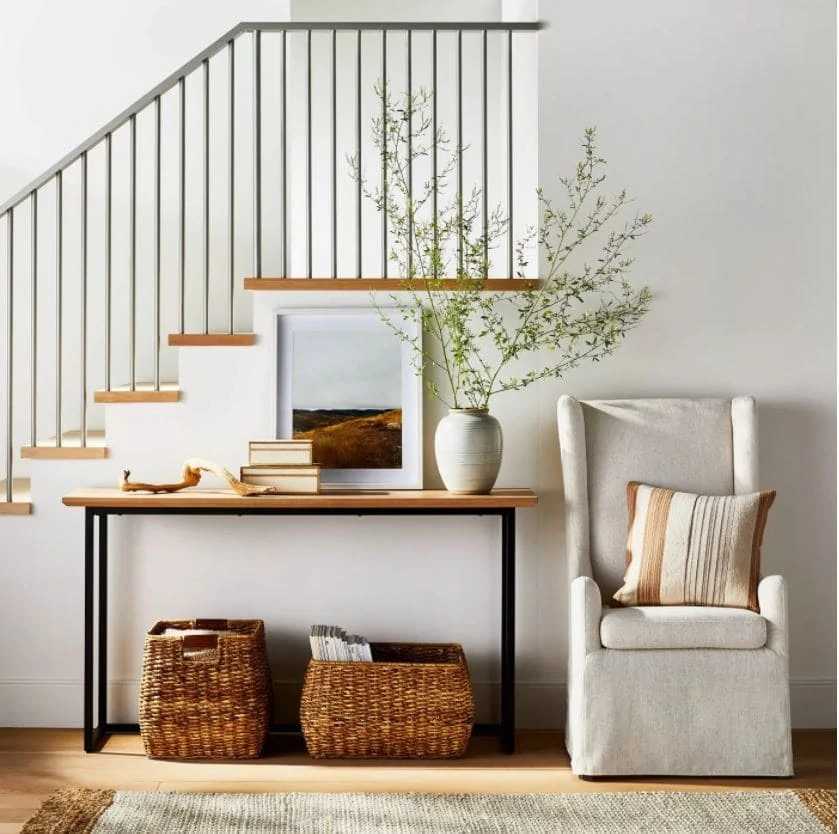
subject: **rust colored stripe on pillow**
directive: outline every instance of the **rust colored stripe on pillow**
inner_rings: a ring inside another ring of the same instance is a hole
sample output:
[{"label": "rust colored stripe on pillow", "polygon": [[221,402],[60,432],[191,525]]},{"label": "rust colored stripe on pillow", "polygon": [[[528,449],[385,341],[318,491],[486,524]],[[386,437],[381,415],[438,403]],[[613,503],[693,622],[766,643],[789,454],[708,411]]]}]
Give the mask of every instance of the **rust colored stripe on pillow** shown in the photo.
[{"label": "rust colored stripe on pillow", "polygon": [[757,586],[759,577],[761,548],[764,530],[768,516],[768,512],[776,496],[776,491],[761,492],[759,502],[753,537],[751,557],[749,595],[748,607],[752,610],[759,613],[759,607],[757,597]]},{"label": "rust colored stripe on pillow", "polygon": [[671,490],[654,489],[651,494],[644,533],[644,554],[638,588],[638,605],[660,605],[660,587],[665,541],[665,535],[673,493]]},{"label": "rust colored stripe on pillow", "polygon": [[631,539],[636,510],[636,504],[639,482],[628,482],[626,492],[627,496],[628,516],[628,525],[625,555],[625,567],[628,568],[631,562],[632,555],[631,546]]}]

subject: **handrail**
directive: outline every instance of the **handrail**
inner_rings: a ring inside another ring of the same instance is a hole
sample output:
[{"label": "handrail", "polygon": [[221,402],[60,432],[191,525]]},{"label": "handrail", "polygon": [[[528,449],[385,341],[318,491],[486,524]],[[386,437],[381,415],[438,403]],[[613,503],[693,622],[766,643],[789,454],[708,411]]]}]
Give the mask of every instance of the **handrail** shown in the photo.
[{"label": "handrail", "polygon": [[244,22],[240,24],[248,31],[258,28],[263,31],[349,30],[390,31],[422,30],[429,31],[435,30],[442,31],[533,31],[545,28],[545,23],[541,21],[461,21],[457,22],[447,21],[393,21],[389,22],[367,21],[350,22],[346,21],[275,21],[271,22]]},{"label": "handrail", "polygon": [[37,190],[95,146],[107,136],[117,130],[131,118],[176,85],[181,78],[190,74],[242,33],[256,31],[270,32],[318,30],[354,30],[384,31],[403,30],[474,31],[533,31],[543,28],[542,22],[427,22],[334,22],[270,21],[266,22],[240,22],[187,62],[54,164],[0,206],[0,217],[15,208]]}]

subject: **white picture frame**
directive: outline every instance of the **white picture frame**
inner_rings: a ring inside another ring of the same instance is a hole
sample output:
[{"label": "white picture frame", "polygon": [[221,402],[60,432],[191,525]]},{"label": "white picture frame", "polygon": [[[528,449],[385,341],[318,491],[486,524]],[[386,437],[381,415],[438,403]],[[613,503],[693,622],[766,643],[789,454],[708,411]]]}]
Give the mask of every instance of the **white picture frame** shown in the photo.
[{"label": "white picture frame", "polygon": [[[384,308],[381,312],[368,308],[288,308],[275,311],[276,396],[274,425],[276,438],[292,438],[308,427],[318,426],[307,434],[315,439],[315,463],[321,464],[321,486],[323,490],[421,489],[423,484],[422,461],[422,379],[415,369],[413,347],[381,319],[385,315],[410,339],[421,339],[422,320],[419,308],[415,318],[406,320],[396,308]],[[349,450],[350,443],[343,446],[350,459],[332,467],[317,459],[333,452],[330,438],[341,437],[339,423],[354,431],[366,424],[362,441],[372,450],[371,466],[352,465],[356,458],[363,463],[367,452]],[[326,430],[333,432],[321,446],[316,436]],[[397,427],[401,432],[398,457],[395,448]],[[398,427],[392,410],[399,409]],[[321,426],[318,421],[338,420]]]}]

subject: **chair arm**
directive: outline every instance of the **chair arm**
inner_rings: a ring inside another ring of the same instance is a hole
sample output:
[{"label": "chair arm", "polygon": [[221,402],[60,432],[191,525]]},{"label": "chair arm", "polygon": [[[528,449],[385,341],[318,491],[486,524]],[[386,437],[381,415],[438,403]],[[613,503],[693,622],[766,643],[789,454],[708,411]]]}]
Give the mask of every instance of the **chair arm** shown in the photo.
[{"label": "chair arm", "polygon": [[762,578],[759,582],[757,592],[760,613],[767,622],[767,648],[786,658],[788,650],[788,630],[786,582],[781,575],[773,575]]},{"label": "chair arm", "polygon": [[600,623],[602,612],[601,594],[598,586],[593,578],[585,576],[579,576],[572,580],[570,590],[570,638],[574,653],[578,653],[582,657],[591,652],[602,649],[600,638]]}]

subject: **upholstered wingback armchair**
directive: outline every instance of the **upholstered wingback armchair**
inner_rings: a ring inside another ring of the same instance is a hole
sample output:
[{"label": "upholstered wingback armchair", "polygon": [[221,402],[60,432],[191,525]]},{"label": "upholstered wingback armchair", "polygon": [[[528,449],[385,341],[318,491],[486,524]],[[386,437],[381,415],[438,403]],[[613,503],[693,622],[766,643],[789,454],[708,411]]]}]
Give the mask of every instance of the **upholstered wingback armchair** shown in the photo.
[{"label": "upholstered wingback armchair", "polygon": [[635,775],[702,775],[787,776],[792,774],[788,665],[787,590],[781,576],[761,577],[757,593],[759,612],[738,608],[672,605],[611,607],[611,597],[624,581],[627,543],[627,483],[633,481],[704,495],[726,495],[758,492],[756,407],[753,398],[715,399],[644,399],[582,402],[564,395],[558,401],[558,423],[564,485],[568,567],[570,584],[570,633],[566,738],[573,773],[584,776]]}]

